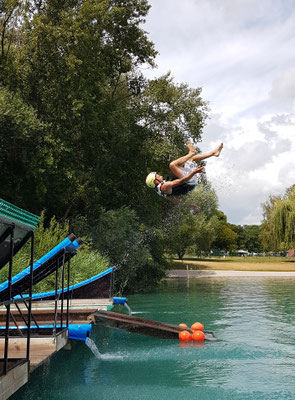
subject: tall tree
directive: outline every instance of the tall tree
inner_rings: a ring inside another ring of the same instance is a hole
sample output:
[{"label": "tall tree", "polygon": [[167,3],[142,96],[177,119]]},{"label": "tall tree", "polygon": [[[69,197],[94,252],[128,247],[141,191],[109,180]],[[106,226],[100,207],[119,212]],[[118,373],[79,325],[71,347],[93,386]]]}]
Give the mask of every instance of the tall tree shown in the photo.
[{"label": "tall tree", "polygon": [[263,205],[264,215],[264,219],[261,228],[261,238],[264,249],[277,251],[278,250],[285,250],[295,247],[295,185],[294,185],[287,189],[283,197],[278,197],[270,196],[269,200]]},{"label": "tall tree", "polygon": [[[36,140],[36,155],[43,149],[49,164],[41,163],[39,180],[40,186],[31,191],[32,202],[24,201],[21,206],[26,207],[33,202],[39,210],[46,208],[49,216],[54,214],[59,218],[83,214],[92,219],[98,215],[101,206],[110,209],[130,205],[146,216],[150,206],[145,199],[149,197],[144,186],[144,177],[150,168],[168,169],[169,161],[185,151],[184,143],[189,136],[199,141],[206,118],[207,105],[201,98],[201,89],[190,89],[186,84],[176,85],[169,74],[151,82],[143,78],[138,68],[143,63],[153,66],[156,52],[142,25],[150,7],[146,0],[66,0],[11,1],[21,15],[21,20],[11,19],[10,29],[16,32],[10,59],[5,71],[13,71],[1,75],[1,80],[11,93],[21,92],[21,96],[45,127],[42,133],[43,141]],[[151,202],[160,208],[159,199]],[[39,161],[37,156],[32,155],[37,165]],[[27,168],[31,168],[32,162],[27,162]],[[16,180],[24,179],[21,174]]]},{"label": "tall tree", "polygon": [[277,204],[281,202],[281,197],[275,196],[270,195],[267,201],[262,205],[263,213],[263,220],[261,225],[260,236],[262,247],[265,251],[277,250],[274,238],[273,232],[274,228],[273,211]]},{"label": "tall tree", "polygon": [[245,249],[246,249],[250,252],[254,252],[259,253],[262,251],[262,247],[260,237],[260,226],[256,225],[244,225],[243,227],[245,242]]},{"label": "tall tree", "polygon": [[[0,147],[0,196],[11,202],[19,204],[26,204],[32,212],[39,212],[37,197],[42,197],[42,191],[46,183],[46,179],[43,172],[51,166],[51,158],[50,143],[47,143],[45,134],[46,128],[37,117],[34,109],[26,104],[19,94],[13,93],[6,89],[0,87],[0,130],[1,134]],[[36,192],[36,196],[31,195]]]},{"label": "tall tree", "polygon": [[295,185],[287,189],[285,194],[282,200],[277,202],[275,206],[272,211],[273,228],[274,244],[277,250],[278,249],[286,250],[291,248],[295,248]]},{"label": "tall tree", "polygon": [[215,192],[210,186],[199,185],[196,189],[190,193],[188,201],[192,202],[200,207],[200,211],[197,215],[193,215],[190,210],[182,205],[174,208],[173,212],[169,213],[169,216],[164,220],[163,229],[166,235],[166,241],[167,249],[170,253],[178,255],[179,259],[182,259],[188,248],[193,248],[195,253],[199,254],[203,251],[209,252],[212,243],[215,238],[215,229],[218,222],[216,216],[217,198]]},{"label": "tall tree", "polygon": [[218,210],[217,216],[218,220],[218,224],[216,226],[216,238],[213,243],[213,247],[222,250],[235,250],[237,247],[237,238],[238,236],[236,232],[232,229],[230,225],[227,221],[227,217],[226,216],[223,212],[219,211]]},{"label": "tall tree", "polygon": [[[141,26],[149,8],[146,0],[121,1],[117,0],[78,0],[66,1],[40,0],[20,3],[25,6],[22,16],[22,27],[14,26],[22,35],[22,40],[14,43],[16,50],[10,68],[15,71],[14,77],[2,75],[3,83],[13,91],[20,90],[24,101],[36,110],[37,117],[47,124],[47,141],[51,143],[53,148],[52,158],[54,162],[51,168],[47,170],[47,184],[39,203],[41,209],[45,206],[60,217],[65,216],[73,210],[83,212],[93,208],[99,202],[106,203],[105,192],[101,190],[103,183],[111,181],[115,174],[111,161],[117,166],[119,161],[112,154],[118,155],[120,151],[124,153],[120,160],[126,163],[128,148],[137,134],[129,98],[135,91],[134,75],[129,86],[129,75],[141,63],[153,64],[153,59],[156,53]],[[119,198],[122,204],[126,198],[115,188],[106,199]]]}]

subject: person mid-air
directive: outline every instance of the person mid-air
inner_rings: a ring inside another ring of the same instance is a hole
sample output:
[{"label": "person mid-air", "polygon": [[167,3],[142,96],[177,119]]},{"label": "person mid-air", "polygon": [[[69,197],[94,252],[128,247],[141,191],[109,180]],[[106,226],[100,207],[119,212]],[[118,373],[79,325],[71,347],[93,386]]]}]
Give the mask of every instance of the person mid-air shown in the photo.
[{"label": "person mid-air", "polygon": [[198,173],[205,172],[205,168],[200,166],[196,166],[195,162],[198,162],[213,156],[218,157],[220,154],[223,147],[223,142],[214,150],[208,153],[202,154],[197,154],[193,144],[187,141],[188,154],[171,162],[169,166],[175,177],[171,180],[164,180],[162,176],[156,172],[149,173],[146,179],[146,183],[148,187],[156,189],[157,194],[170,200],[175,203],[179,203],[175,197],[187,194],[194,189],[197,183],[197,178],[195,175]]}]

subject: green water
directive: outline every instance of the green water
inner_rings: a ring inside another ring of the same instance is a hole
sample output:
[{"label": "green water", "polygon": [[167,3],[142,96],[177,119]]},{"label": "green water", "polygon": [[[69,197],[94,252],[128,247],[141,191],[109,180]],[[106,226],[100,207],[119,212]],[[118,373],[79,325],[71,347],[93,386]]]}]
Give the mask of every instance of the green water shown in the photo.
[{"label": "green water", "polygon": [[63,350],[51,358],[50,363],[37,369],[31,376],[30,382],[13,396],[13,400],[64,399],[74,400],[81,399],[129,400],[198,399],[295,399],[295,279],[245,278],[208,278],[210,279],[180,280],[167,281],[156,293],[130,296],[128,303],[137,316],[173,323],[185,322],[189,324],[198,321],[204,323],[206,329],[215,333],[219,340],[201,345],[181,347],[178,340],[162,340],[97,326],[91,336],[105,359],[96,359],[84,342],[76,342],[71,352]]}]

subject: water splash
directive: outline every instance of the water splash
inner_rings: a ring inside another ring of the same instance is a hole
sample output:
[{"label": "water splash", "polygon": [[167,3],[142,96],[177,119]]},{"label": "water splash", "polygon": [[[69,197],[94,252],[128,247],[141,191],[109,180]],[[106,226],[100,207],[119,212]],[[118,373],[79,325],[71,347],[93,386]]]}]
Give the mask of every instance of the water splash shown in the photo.
[{"label": "water splash", "polygon": [[124,304],[124,305],[127,309],[128,310],[128,314],[131,315],[133,314],[131,313],[133,313],[131,309],[127,303],[126,301]]},{"label": "water splash", "polygon": [[86,345],[91,351],[95,356],[96,358],[100,359],[102,358],[102,354],[99,351],[95,343],[92,339],[88,337],[85,342]]},{"label": "water splash", "polygon": [[97,359],[102,360],[122,360],[123,358],[122,356],[114,354],[101,354],[98,349],[95,343],[92,339],[88,337],[85,342],[86,345],[91,351]]}]

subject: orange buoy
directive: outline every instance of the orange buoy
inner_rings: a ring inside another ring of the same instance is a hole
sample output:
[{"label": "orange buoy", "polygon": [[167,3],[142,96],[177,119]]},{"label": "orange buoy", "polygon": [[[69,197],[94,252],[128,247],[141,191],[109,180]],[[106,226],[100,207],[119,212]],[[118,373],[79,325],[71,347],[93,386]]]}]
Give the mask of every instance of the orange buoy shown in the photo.
[{"label": "orange buoy", "polygon": [[195,341],[199,342],[203,342],[205,338],[205,334],[200,330],[195,330],[192,335],[192,340]]},{"label": "orange buoy", "polygon": [[187,325],[185,323],[181,323],[177,325],[182,328],[187,328]]},{"label": "orange buoy", "polygon": [[202,323],[196,322],[191,326],[191,328],[193,331],[198,330],[203,331],[204,327],[204,325]]},{"label": "orange buoy", "polygon": [[188,342],[192,340],[192,335],[186,330],[182,330],[184,331],[179,332],[179,340],[183,342]]}]

